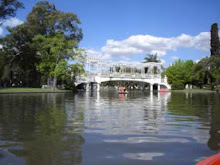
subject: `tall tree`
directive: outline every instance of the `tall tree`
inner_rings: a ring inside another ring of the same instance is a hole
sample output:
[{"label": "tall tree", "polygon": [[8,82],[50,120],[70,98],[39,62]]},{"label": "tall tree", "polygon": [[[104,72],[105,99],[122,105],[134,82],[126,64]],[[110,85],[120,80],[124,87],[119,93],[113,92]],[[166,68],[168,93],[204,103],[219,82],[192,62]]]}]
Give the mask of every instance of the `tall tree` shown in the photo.
[{"label": "tall tree", "polygon": [[211,43],[210,41],[211,46],[210,44],[211,48],[210,50],[211,52],[211,56],[220,56],[220,43],[218,33],[218,25],[219,24],[215,23],[211,25]]},{"label": "tall tree", "polygon": [[9,34],[3,38],[2,44],[3,50],[2,48],[3,53],[7,56],[7,68],[15,68],[8,71],[4,73],[10,74],[5,77],[10,77],[12,78],[14,74],[20,75],[19,78],[21,83],[22,81],[22,86],[40,86],[39,76],[46,76],[39,73],[39,69],[37,67],[42,59],[38,57],[36,45],[32,44],[34,36],[38,35],[42,35],[46,37],[52,37],[57,35],[57,33],[62,33],[64,37],[68,40],[74,40],[74,47],[77,48],[79,42],[82,38],[82,31],[80,27],[79,28],[80,21],[77,16],[73,13],[67,13],[57,10],[56,10],[55,6],[47,1],[40,1],[33,7],[32,11],[28,14],[26,22],[16,27],[12,28],[8,28]]},{"label": "tall tree", "polygon": [[0,19],[7,19],[8,17],[12,17],[16,15],[16,13],[17,9],[25,7],[23,5],[23,3],[22,3],[17,0],[1,0],[0,3]]},{"label": "tall tree", "polygon": [[204,84],[209,84],[212,91],[219,82],[215,80],[217,80],[220,79],[220,57],[218,56],[210,56],[212,57],[208,57],[204,58],[198,62],[198,63],[194,65],[193,70],[192,80],[194,84],[200,86],[200,87]]},{"label": "tall tree", "polygon": [[159,62],[157,63],[161,62],[161,61],[157,59],[157,54],[147,54],[147,57],[144,58],[145,62],[144,60],[144,63],[151,62]]},{"label": "tall tree", "polygon": [[35,36],[33,40],[35,45],[37,46],[38,54],[39,54],[40,62],[38,66],[37,66],[40,71],[42,74],[46,74],[51,77],[53,78],[53,89],[55,89],[56,88],[57,78],[61,72],[62,69],[60,69],[66,59],[73,58],[75,54],[74,55],[73,47],[74,47],[78,44],[77,41],[73,40],[68,40],[60,31],[56,36],[48,37],[42,36],[44,35],[39,35]]},{"label": "tall tree", "polygon": [[3,79],[2,79],[4,71],[5,61],[5,55],[3,54],[1,48],[0,51],[0,86],[4,85],[3,84]]},{"label": "tall tree", "polygon": [[40,34],[46,36],[54,36],[59,32],[63,32],[64,36],[68,39],[72,39],[74,40],[81,41],[82,37],[82,31],[80,27],[78,25],[81,23],[76,14],[72,13],[67,13],[57,10],[56,10],[55,6],[47,1],[40,1],[34,6],[32,10],[29,14],[27,18],[27,24],[34,34]]},{"label": "tall tree", "polygon": [[200,61],[193,66],[193,70],[192,79],[193,84],[200,87],[201,90],[203,84],[206,82],[207,78],[206,69],[205,71],[206,60],[202,60]]}]

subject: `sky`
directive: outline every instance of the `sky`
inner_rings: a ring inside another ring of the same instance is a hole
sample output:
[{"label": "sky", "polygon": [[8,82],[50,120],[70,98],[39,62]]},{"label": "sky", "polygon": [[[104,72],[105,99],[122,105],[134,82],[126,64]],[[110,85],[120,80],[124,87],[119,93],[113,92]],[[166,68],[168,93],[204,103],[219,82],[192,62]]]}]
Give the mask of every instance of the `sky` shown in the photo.
[{"label": "sky", "polygon": [[[196,62],[202,58],[210,55],[210,28],[213,23],[218,23],[220,27],[220,0],[50,0],[49,2],[54,3],[57,9],[66,12],[73,12],[78,16],[82,23],[80,26],[83,32],[83,39],[78,46],[85,49],[88,56],[97,57],[107,61],[137,61],[142,62],[147,54],[157,54],[164,66],[168,66],[179,58],[185,60],[191,59]],[[25,9],[20,9],[17,13],[16,17],[6,20],[2,27],[0,29],[0,35],[3,36],[7,34],[5,27],[8,26],[15,26],[24,22],[28,14],[32,8],[39,0],[19,0],[24,3]]]}]

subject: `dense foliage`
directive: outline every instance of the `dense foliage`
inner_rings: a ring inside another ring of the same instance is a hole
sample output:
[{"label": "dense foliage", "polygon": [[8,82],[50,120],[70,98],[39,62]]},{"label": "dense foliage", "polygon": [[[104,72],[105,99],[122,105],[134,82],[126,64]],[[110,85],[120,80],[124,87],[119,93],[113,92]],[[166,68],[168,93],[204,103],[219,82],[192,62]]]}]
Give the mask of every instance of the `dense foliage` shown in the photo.
[{"label": "dense foliage", "polygon": [[218,27],[217,23],[213,23],[215,24],[212,24],[211,29],[211,42],[210,40],[211,47],[210,52],[211,50],[211,56],[219,56],[220,54],[220,43],[218,33]]},{"label": "dense foliage", "polygon": [[[82,31],[79,25],[81,23],[77,16],[73,13],[67,13],[57,10],[54,5],[46,1],[40,1],[33,7],[32,11],[28,14],[26,22],[14,28],[8,28],[8,34],[2,40],[2,49],[0,49],[0,70],[0,86],[14,86],[35,87],[39,87],[43,84],[47,84],[50,86],[53,79],[53,87],[56,88],[56,81],[60,82],[61,77],[59,71],[60,65],[63,65],[69,59],[73,59],[80,54],[72,50],[78,50],[78,44],[82,39]],[[66,69],[65,72],[69,72]]]},{"label": "dense foliage", "polygon": [[183,61],[179,59],[180,60],[178,60],[169,67],[166,69],[165,73],[168,78],[168,82],[169,84],[173,84],[175,82],[180,82],[185,85],[192,82],[192,75],[193,61],[189,60],[185,61]]},{"label": "dense foliage", "polygon": [[212,90],[216,88],[220,83],[220,43],[218,35],[218,28],[216,23],[214,23],[211,27],[211,39],[210,44],[211,48],[210,50],[211,56],[203,58],[197,63],[193,63],[193,61],[189,60],[185,61],[179,60],[175,62],[170,66],[166,69],[165,74],[166,74],[168,78],[168,82],[172,85],[172,89],[182,89],[181,85],[177,85],[181,83],[185,86],[187,84],[191,84],[201,88],[205,85],[209,85]]},{"label": "dense foliage", "polygon": [[172,86],[172,90],[183,90],[184,88],[184,84],[182,82],[178,81],[174,82],[173,82]]},{"label": "dense foliage", "polygon": [[0,3],[0,19],[5,19],[9,17],[15,16],[16,14],[17,9],[22,8],[23,8],[23,3],[22,3],[17,0],[1,0]]}]

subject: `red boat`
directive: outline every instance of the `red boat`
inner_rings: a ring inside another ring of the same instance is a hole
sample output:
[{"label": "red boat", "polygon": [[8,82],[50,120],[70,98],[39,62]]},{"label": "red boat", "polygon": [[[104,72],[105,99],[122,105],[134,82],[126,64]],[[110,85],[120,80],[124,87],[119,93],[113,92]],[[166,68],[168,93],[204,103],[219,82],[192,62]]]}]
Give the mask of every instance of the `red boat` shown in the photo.
[{"label": "red boat", "polygon": [[118,94],[127,94],[128,93],[125,87],[120,87],[119,90]]},{"label": "red boat", "polygon": [[215,155],[214,155],[207,158],[196,164],[197,165],[220,165],[220,153]]},{"label": "red boat", "polygon": [[163,92],[168,92],[169,90],[165,88],[162,88],[158,91]]}]

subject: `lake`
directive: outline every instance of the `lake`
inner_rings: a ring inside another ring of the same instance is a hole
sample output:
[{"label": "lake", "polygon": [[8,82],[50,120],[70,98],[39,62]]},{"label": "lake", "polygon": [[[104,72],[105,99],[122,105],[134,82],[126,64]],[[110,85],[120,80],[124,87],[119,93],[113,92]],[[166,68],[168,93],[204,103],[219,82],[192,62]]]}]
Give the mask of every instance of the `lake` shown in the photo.
[{"label": "lake", "polygon": [[209,92],[162,92],[158,93],[134,91],[129,92],[127,95],[120,95],[115,91],[106,91],[97,92],[80,92],[76,94],[69,93],[64,94],[60,93],[40,94],[0,94],[0,165],[93,165],[165,165],[192,165],[206,157],[210,156],[219,152],[220,148],[220,94]]}]

